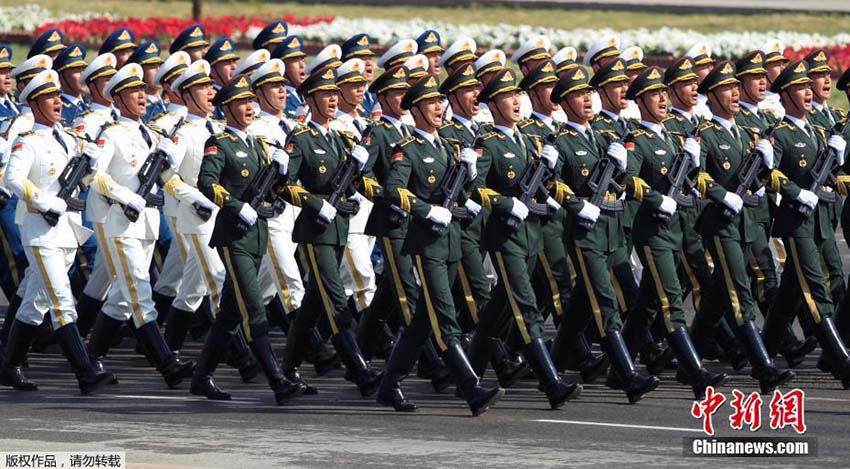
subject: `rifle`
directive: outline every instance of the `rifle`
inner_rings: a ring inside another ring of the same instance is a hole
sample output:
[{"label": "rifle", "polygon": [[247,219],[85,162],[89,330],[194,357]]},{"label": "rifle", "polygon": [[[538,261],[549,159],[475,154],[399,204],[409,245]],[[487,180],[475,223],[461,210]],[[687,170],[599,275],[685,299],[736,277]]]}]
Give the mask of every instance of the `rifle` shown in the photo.
[{"label": "rifle", "polygon": [[[81,153],[76,156],[72,157],[58,177],[60,188],[56,195],[66,203],[68,210],[76,212],[82,212],[86,206],[86,202],[74,196],[74,194],[78,187],[83,187],[82,180],[92,173],[91,163],[88,156]],[[44,220],[51,226],[56,226],[61,215],[51,210],[41,213]],[[103,126],[94,140],[85,135],[81,136],[64,130],[69,134],[76,138],[92,143],[99,141],[103,131]]]},{"label": "rifle", "polygon": [[[694,168],[691,161],[691,157],[686,153],[683,145],[679,152],[671,163],[671,167],[667,174],[668,187],[665,195],[675,200],[678,206],[687,207],[691,207],[695,204],[691,195],[682,195],[682,190],[686,185],[690,188],[694,188],[694,182],[688,177]],[[654,214],[655,218],[668,223],[671,217],[665,213],[659,211]],[[699,126],[697,126],[688,134],[687,138],[699,139]]]},{"label": "rifle", "polygon": [[[274,207],[264,203],[272,193],[280,178],[279,163],[272,161],[270,164],[263,166],[260,170],[254,177],[242,197],[242,201],[247,204],[256,211],[258,217],[267,218],[272,218],[275,214]],[[247,233],[251,227],[240,218],[237,219],[236,228],[243,234]]]},{"label": "rifle", "polygon": [[[602,209],[611,210],[622,210],[622,205],[613,204],[609,205],[605,198],[610,188],[619,194],[623,192],[623,188],[618,184],[614,180],[619,173],[615,163],[607,156],[598,160],[593,169],[587,183],[593,192],[588,202]],[[585,229],[589,230],[594,227],[596,222],[578,217],[578,224]]]},{"label": "rifle", "polygon": [[[834,192],[823,190],[828,181],[835,182],[835,177],[834,173],[838,168],[838,157],[837,153],[827,146],[819,155],[811,170],[812,180],[809,190],[817,195],[820,201],[833,204],[836,200],[836,196]],[[830,135],[842,135],[850,120],[850,112],[843,122],[836,124],[832,129]],[[814,213],[814,209],[800,203],[798,210],[804,217],[809,218]]]},{"label": "rifle", "polygon": [[[164,197],[160,194],[150,192],[156,183],[161,185],[161,173],[166,169],[167,161],[166,155],[162,151],[154,150],[149,155],[141,167],[138,173],[138,177],[140,181],[140,185],[136,191],[136,194],[144,198],[148,206],[158,207],[164,205]],[[140,213],[135,208],[128,206],[124,206],[123,211],[125,215],[130,221],[135,222],[138,220]],[[181,117],[170,133],[165,135],[161,132],[157,131],[161,135],[166,138],[172,138],[183,124],[185,121],[185,117]]]},{"label": "rifle", "polygon": [[[331,184],[334,188],[326,201],[335,208],[340,213],[349,215],[353,215],[357,213],[359,209],[359,204],[354,201],[343,201],[342,197],[353,192],[352,184],[360,175],[357,161],[348,156],[342,163],[337,170]],[[330,224],[320,217],[316,217],[316,221],[321,224]],[[349,147],[348,151],[352,150]]]},{"label": "rifle", "polygon": [[[536,196],[540,194],[549,196],[545,184],[553,176],[546,163],[538,154],[526,170],[519,182],[521,193],[518,199],[529,208],[529,214],[534,214],[540,216],[544,216],[549,214],[549,207],[544,203],[542,204],[534,201]],[[523,221],[518,218],[510,214],[506,220],[507,226],[513,229],[517,229]],[[550,135],[544,140],[548,143],[554,138]],[[542,152],[542,144],[540,147]]]},{"label": "rifle", "polygon": [[[751,190],[755,185],[759,175],[762,171],[763,163],[762,159],[757,153],[754,147],[744,158],[738,172],[738,177],[739,183],[734,193],[741,197],[746,207],[757,207],[759,202],[759,197],[751,193]],[[771,139],[774,132],[779,122],[779,120],[761,134],[761,139]],[[725,218],[730,221],[733,220],[737,213],[725,206],[722,213]]]},{"label": "rifle", "polygon": [[[458,198],[468,177],[468,171],[465,163],[457,160],[449,169],[444,176],[439,192],[444,197],[441,206],[446,209],[450,210],[453,218],[462,219],[470,218],[469,210],[464,207],[457,207],[456,204]],[[440,235],[444,234],[450,227],[434,223],[431,226],[432,231]]]}]

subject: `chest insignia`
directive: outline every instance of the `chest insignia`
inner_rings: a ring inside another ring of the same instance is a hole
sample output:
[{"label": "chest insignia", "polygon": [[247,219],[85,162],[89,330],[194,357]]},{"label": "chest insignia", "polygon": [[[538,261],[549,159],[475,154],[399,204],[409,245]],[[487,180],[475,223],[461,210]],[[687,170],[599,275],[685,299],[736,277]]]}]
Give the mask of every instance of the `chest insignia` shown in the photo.
[{"label": "chest insignia", "polygon": [[799,163],[799,167],[803,168],[807,166],[807,161],[804,159],[800,159],[798,165]]},{"label": "chest insignia", "polygon": [[137,159],[133,158],[132,160],[131,158],[130,165],[131,167],[135,167],[138,163]]},{"label": "chest insignia", "polygon": [[583,156],[587,155],[587,151],[583,150],[579,150],[578,152],[577,150],[575,154],[578,156]]},{"label": "chest insignia", "polygon": [[503,156],[508,159],[514,158],[517,156],[513,153],[505,153]]},{"label": "chest insignia", "polygon": [[729,170],[731,167],[731,163],[727,160],[722,163],[722,166],[724,170]]},{"label": "chest insignia", "polygon": [[719,147],[722,150],[728,150],[732,147],[730,145],[726,144],[720,144]]},{"label": "chest insignia", "polygon": [[247,153],[240,150],[235,153],[235,156],[239,158],[243,158],[248,156]]},{"label": "chest insignia", "polygon": [[666,150],[662,149],[657,149],[659,150],[655,150],[655,154],[658,155],[664,155],[668,152]]},{"label": "chest insignia", "polygon": [[511,169],[509,169],[506,174],[507,178],[512,180],[513,179],[516,177],[516,173]]},{"label": "chest insignia", "polygon": [[248,177],[249,175],[249,171],[247,168],[243,168],[240,173],[242,177]]},{"label": "chest insignia", "polygon": [[49,169],[48,170],[48,175],[52,176],[56,174],[56,170],[55,166],[51,165]]},{"label": "chest insignia", "polygon": [[322,149],[316,149],[315,152],[315,154],[326,154],[326,151]]},{"label": "chest insignia", "polygon": [[587,177],[589,174],[589,170],[587,167],[583,166],[581,169],[580,173],[583,177]]},{"label": "chest insignia", "polygon": [[794,144],[795,147],[800,148],[804,148],[806,147],[806,143],[804,142],[798,142]]},{"label": "chest insignia", "polygon": [[666,166],[662,166],[660,169],[660,174],[665,175],[668,173],[668,168]]},{"label": "chest insignia", "polygon": [[427,157],[422,160],[425,163],[432,163],[436,160],[432,157]]},{"label": "chest insignia", "polygon": [[434,184],[436,180],[436,177],[432,174],[428,176],[427,180],[429,184]]},{"label": "chest insignia", "polygon": [[318,170],[320,174],[325,174],[327,171],[327,167],[323,164],[319,166]]}]

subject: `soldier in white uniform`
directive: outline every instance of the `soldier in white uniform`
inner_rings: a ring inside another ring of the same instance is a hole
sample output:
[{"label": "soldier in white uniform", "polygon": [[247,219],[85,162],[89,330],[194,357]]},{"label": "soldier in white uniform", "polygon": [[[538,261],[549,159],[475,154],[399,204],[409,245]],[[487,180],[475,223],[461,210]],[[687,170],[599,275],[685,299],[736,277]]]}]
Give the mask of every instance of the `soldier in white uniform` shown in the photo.
[{"label": "soldier in white uniform", "polygon": [[[601,67],[614,60],[620,55],[620,50],[621,42],[619,37],[615,35],[605,35],[591,44],[583,58],[584,65],[591,67],[595,74]],[[602,108],[601,99],[597,93],[592,93],[592,109],[594,114],[598,114]]]},{"label": "soldier in white uniform", "polygon": [[[625,61],[625,73],[629,78],[629,84],[648,66],[643,62],[644,56],[644,52],[639,46],[630,46],[623,50],[619,57]],[[621,111],[621,115],[628,119],[640,120],[640,111],[634,100],[627,100],[627,107]]]},{"label": "soldier in white uniform", "polygon": [[[531,38],[526,41],[518,48],[514,52],[511,57],[512,61],[517,64],[522,74],[525,75],[542,63],[547,60],[551,60],[552,56],[550,51],[551,47],[551,41],[547,36],[539,35]],[[527,119],[531,116],[533,109],[532,104],[527,92],[520,92],[520,112],[522,119]]]},{"label": "soldier in white uniform", "polygon": [[[507,58],[504,52],[499,49],[491,49],[477,58],[473,64],[476,78],[481,82],[481,87],[485,86],[485,75],[494,76],[494,72],[505,66]],[[479,124],[489,124],[493,122],[493,117],[486,103],[479,103],[477,112],[473,116],[473,120]],[[444,122],[448,122],[451,118],[444,118]]]},{"label": "soldier in white uniform", "polygon": [[[33,114],[29,104],[22,99],[19,106],[20,113],[10,118],[0,121],[0,188],[5,188],[3,175],[10,157],[12,144],[20,133],[32,130],[34,122]],[[17,66],[11,71],[11,75],[16,81],[16,86],[18,93],[22,92],[28,82],[41,71],[52,69],[52,59],[46,55],[37,54]],[[17,311],[21,305],[28,280],[32,272],[32,266],[27,266],[21,279],[15,295],[8,299],[10,303],[6,313],[0,339],[5,343]],[[15,211],[15,224],[19,226],[22,221],[21,212]],[[9,204],[15,203],[10,199]]]},{"label": "soldier in white uniform", "polygon": [[[365,234],[366,224],[374,204],[366,198],[361,203],[358,213],[349,219],[349,231],[340,270],[347,297],[352,297],[356,310],[361,314],[371,304],[376,288],[376,277],[371,260],[376,238]],[[363,60],[355,58],[344,62],[337,70],[337,85],[340,89],[339,104],[335,119],[331,121],[330,127],[336,130],[353,134],[357,142],[361,140],[368,124],[358,113],[358,108],[362,105],[368,84],[364,75],[365,65]],[[427,67],[428,59],[423,55],[419,55],[425,66]]]},{"label": "soldier in white uniform", "polygon": [[[85,215],[91,224],[98,246],[104,247],[96,251],[94,268],[83,291],[77,301],[78,329],[82,338],[86,337],[106,299],[115,274],[110,252],[106,247],[104,224],[109,205],[107,201],[101,197],[92,196],[86,200],[87,208]],[[111,102],[104,94],[104,88],[109,79],[118,71],[114,68],[118,61],[112,53],[103,53],[96,58],[81,72],[80,80],[87,85],[92,98],[91,107],[76,119],[73,124],[76,131],[87,136],[91,140],[99,140],[101,132],[107,124],[115,121],[118,115]]]},{"label": "soldier in white uniform", "polygon": [[[186,254],[183,241],[176,231],[177,200],[166,192],[164,196],[163,214],[169,229],[172,234],[172,243],[169,249],[158,277],[153,288],[153,297],[159,316],[158,322],[162,323],[165,319],[171,306],[180,288],[182,280],[182,275]],[[188,112],[179,93],[172,89],[171,84],[187,67],[191,61],[189,54],[183,51],[176,51],[168,57],[158,70],[154,78],[156,85],[162,88],[169,101],[165,111],[152,120],[153,124],[168,135],[173,128],[181,119],[185,118]],[[208,300],[201,306],[209,310]],[[212,317],[210,311],[207,317]]]},{"label": "soldier in white uniform", "polygon": [[777,119],[782,119],[785,114],[785,110],[780,101],[779,95],[770,91],[769,90],[774,80],[778,77],[789,61],[784,55],[785,49],[785,45],[780,39],[771,39],[762,46],[761,50],[764,54],[764,66],[767,72],[768,89],[765,99],[759,103],[759,108],[768,111]]},{"label": "soldier in white uniform", "polygon": [[[181,362],[167,345],[156,322],[157,312],[153,301],[149,270],[159,230],[160,217],[158,208],[148,203],[149,195],[141,196],[137,192],[141,184],[139,173],[149,156],[155,152],[164,154],[167,169],[176,167],[180,149],[173,141],[148,128],[141,120],[146,108],[145,84],[142,80],[142,66],[130,62],[109,79],[103,91],[117,106],[120,114],[117,121],[107,126],[102,135],[108,142],[91,185],[93,192],[90,198],[106,198],[112,200],[104,224],[106,243],[111,255],[116,276],[105,303],[95,322],[87,348],[93,360],[99,361],[108,351],[114,336],[125,321],[132,318],[138,340],[147,352],[150,361],[162,375],[167,385],[172,389],[193,374],[195,362]],[[155,183],[148,194],[155,194],[158,188]]]},{"label": "soldier in white uniform", "polygon": [[[20,369],[36,331],[50,309],[56,338],[76,375],[81,393],[85,395],[95,392],[100,386],[114,379],[111,373],[97,372],[92,366],[76,326],[76,314],[68,271],[74,260],[76,250],[92,233],[83,227],[80,214],[68,212],[65,200],[56,196],[61,187],[58,178],[69,161],[83,152],[89,155],[89,161],[96,167],[101,150],[97,145],[83,145],[81,140],[65,131],[60,125],[62,104],[57,73],[51,70],[40,72],[25,86],[20,95],[21,101],[30,104],[34,121],[33,130],[21,133],[14,141],[5,176],[6,186],[23,202],[17,205],[17,212],[21,214],[21,235],[27,258],[33,269],[24,294],[24,300],[13,323],[0,365],[0,384],[20,390],[36,390],[37,386],[24,376]],[[49,212],[54,216],[55,224],[49,223],[44,215]],[[48,306],[38,299],[47,299]]]}]

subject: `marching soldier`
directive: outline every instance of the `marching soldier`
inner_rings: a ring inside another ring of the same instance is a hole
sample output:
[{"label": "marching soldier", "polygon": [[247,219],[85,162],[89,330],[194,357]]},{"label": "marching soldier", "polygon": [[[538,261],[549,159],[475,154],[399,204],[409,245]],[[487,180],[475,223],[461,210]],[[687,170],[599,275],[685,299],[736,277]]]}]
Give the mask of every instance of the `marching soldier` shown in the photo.
[{"label": "marching soldier", "polygon": [[[279,405],[305,392],[305,385],[289,381],[281,371],[268,336],[269,327],[267,322],[258,280],[260,265],[267,246],[267,222],[251,204],[240,200],[249,189],[252,179],[271,163],[281,176],[286,174],[288,158],[285,151],[278,149],[269,153],[267,145],[247,132],[253,118],[253,94],[247,78],[239,77],[224,86],[215,96],[213,104],[222,108],[227,120],[227,128],[222,132],[211,136],[204,145],[204,155],[197,178],[198,188],[205,197],[219,207],[209,245],[215,248],[224,262],[227,275],[221,292],[220,311],[211,327],[202,351],[198,366],[192,379],[191,393],[215,400],[230,400],[230,395],[219,388],[213,380],[212,374],[221,360],[235,328],[239,328],[246,338],[264,373]],[[201,72],[201,80],[207,76]]]},{"label": "marching soldier", "polygon": [[782,119],[785,111],[779,99],[779,95],[770,91],[773,83],[791,59],[786,58],[784,54],[785,50],[785,45],[781,40],[775,39],[770,39],[760,49],[764,56],[764,67],[766,71],[768,89],[766,92],[765,100],[759,104],[760,109],[771,113],[777,119]]},{"label": "marching soldier", "polygon": [[109,34],[99,49],[98,54],[111,53],[116,56],[117,64],[116,68],[119,69],[125,65],[137,47],[135,34],[131,29],[121,27]]},{"label": "marching soldier", "polygon": [[[367,86],[373,81],[374,76],[375,58],[375,54],[371,49],[371,40],[370,36],[364,33],[359,33],[346,40],[341,46],[342,55],[341,60],[346,61],[355,58],[363,60],[363,75],[366,80]],[[363,101],[359,110],[360,114],[363,118],[368,118],[373,117],[374,108],[377,103],[377,95],[367,90]]]},{"label": "marching soldier", "polygon": [[[203,57],[209,64],[211,69],[210,76],[213,81],[213,87],[217,92],[233,78],[239,57],[234,50],[235,45],[232,39],[228,37],[224,37],[219,39],[210,45]],[[213,117],[218,120],[223,120],[224,116],[222,110],[217,108],[214,112]]]},{"label": "marching soldier", "polygon": [[[70,159],[84,153],[94,167],[102,151],[96,144],[83,143],[57,125],[61,119],[61,102],[58,74],[51,70],[44,70],[31,79],[20,93],[21,101],[29,103],[34,121],[33,130],[19,134],[14,142],[5,175],[6,186],[26,205],[22,213],[21,234],[27,257],[33,268],[31,278],[27,282],[23,303],[16,316],[3,352],[0,370],[0,384],[24,391],[36,390],[38,386],[23,375],[20,368],[27,356],[27,351],[46,313],[50,312],[57,340],[76,375],[81,393],[87,395],[96,392],[101,386],[114,379],[111,373],[94,370],[76,326],[76,312],[67,272],[73,261],[76,250],[90,233],[83,227],[78,213],[68,212],[65,200],[54,195],[60,188],[59,175]],[[56,224],[49,223],[45,217],[49,212]]]},{"label": "marching soldier", "polygon": [[[704,399],[706,386],[721,386],[729,378],[724,374],[714,374],[705,369],[687,331],[684,314],[682,289],[677,277],[677,269],[683,244],[682,211],[677,208],[678,201],[694,197],[681,188],[673,198],[663,194],[662,202],[657,205],[646,197],[638,212],[633,230],[635,247],[644,267],[637,307],[630,313],[623,328],[623,335],[631,353],[636,354],[649,329],[658,316],[663,324],[663,334],[679,362],[680,373],[676,376],[681,382],[691,385],[696,399]],[[670,184],[667,174],[678,158],[687,158],[695,172],[700,170],[700,147],[696,137],[667,132],[663,124],[666,113],[666,78],[658,67],[650,67],[634,80],[628,91],[628,98],[635,100],[641,111],[641,125],[626,139],[626,144],[638,166],[631,171],[654,191],[671,193],[667,188]],[[699,172],[698,188],[704,193],[711,183],[705,172]],[[732,193],[724,203],[733,205],[741,199]],[[658,210],[665,216],[659,217]]]},{"label": "marching soldier", "polygon": [[[339,272],[341,258],[348,233],[349,218],[354,214],[339,210],[325,199],[335,189],[332,182],[347,158],[352,158],[359,170],[363,170],[369,157],[368,151],[356,143],[350,134],[339,132],[329,128],[329,124],[336,112],[339,90],[333,65],[314,70],[301,85],[298,90],[305,98],[311,117],[308,123],[291,134],[286,149],[290,156],[288,179],[292,184],[284,194],[286,201],[302,209],[296,221],[293,241],[302,244],[310,273],[304,304],[289,329],[284,359],[285,373],[296,382],[302,381],[297,372],[307,340],[307,332],[316,326],[322,314],[330,327],[332,343],[347,370],[345,375],[356,384],[364,397],[374,394],[380,382],[382,373],[369,368],[359,348],[352,326],[352,315]],[[363,196],[356,192],[347,201],[355,206]],[[302,185],[294,185],[295,181],[300,181]]]},{"label": "marching soldier", "polygon": [[[778,275],[769,242],[773,207],[775,207],[775,194],[771,192],[759,197],[758,206],[750,209],[753,213],[755,221],[762,229],[753,231],[750,247],[752,255],[748,264],[753,280],[753,295],[759,306],[762,314],[766,316],[776,297],[778,290]],[[766,71],[764,67],[764,54],[760,51],[752,51],[736,61],[736,76],[739,80],[740,110],[735,117],[736,124],[743,127],[748,127],[761,134],[777,123],[770,111],[761,110],[758,105],[764,100],[767,87]],[[802,362],[806,354],[810,353],[818,345],[814,336],[808,336],[803,343],[797,339],[789,324],[782,347],[781,352],[790,368],[794,368]]]},{"label": "marching soldier", "polygon": [[260,49],[272,50],[286,38],[288,31],[288,24],[283,20],[278,19],[267,24],[257,35],[252,42],[253,49],[257,50]]},{"label": "marching soldier", "polygon": [[194,24],[184,29],[172,42],[169,48],[169,53],[172,54],[179,51],[183,51],[188,54],[192,62],[203,58],[207,51],[209,44],[204,26],[200,24]]},{"label": "marching soldier", "polygon": [[171,167],[177,158],[177,147],[170,139],[162,138],[139,121],[144,114],[146,104],[141,65],[127,64],[110,77],[103,90],[103,94],[110,97],[117,106],[120,114],[118,119],[103,130],[102,135],[108,142],[92,183],[95,194],[112,201],[105,218],[103,229],[107,243],[101,249],[109,249],[115,278],[106,301],[96,319],[88,345],[89,354],[95,362],[106,355],[116,334],[125,322],[132,317],[137,339],[144,347],[152,363],[161,374],[169,387],[173,388],[191,376],[195,362],[181,362],[166,344],[156,323],[157,313],[152,300],[150,279],[148,273],[159,228],[159,209],[147,206],[146,198],[137,193],[140,183],[139,173],[150,154],[162,151]]},{"label": "marching soldier", "polygon": [[70,127],[77,117],[88,109],[88,105],[83,98],[84,86],[80,79],[80,75],[87,65],[85,60],[86,50],[81,44],[75,43],[62,50],[57,56],[53,63],[53,69],[58,72],[62,93],[63,108],[62,113],[64,125]]},{"label": "marching soldier", "polygon": [[[555,212],[560,206],[551,196],[541,202],[545,208],[545,213],[530,213],[528,206],[520,198],[523,190],[518,183],[527,171],[532,171],[537,158],[551,170],[555,168],[558,158],[557,149],[523,134],[517,125],[520,121],[520,101],[513,71],[507,68],[500,71],[482,90],[477,100],[488,103],[494,118],[493,130],[479,137],[475,144],[476,151],[480,152],[476,170],[470,172],[476,176],[473,198],[490,212],[485,229],[483,240],[491,258],[496,260],[498,282],[491,295],[491,299],[481,315],[477,329],[470,345],[470,362],[477,375],[482,373],[491,355],[489,346],[495,338],[504,337],[506,329],[513,328],[521,341],[522,352],[539,382],[539,388],[547,395],[551,408],[557,409],[581,393],[581,385],[563,382],[557,372],[542,337],[543,317],[538,306],[531,283],[531,277],[543,247],[543,237],[540,221],[541,217]],[[516,226],[512,227],[508,221],[514,221]]]},{"label": "marching soldier", "polygon": [[[592,127],[592,88],[584,67],[577,67],[559,81],[552,93],[551,99],[558,102],[568,116],[568,122],[555,138],[556,155],[559,159],[553,167],[564,182],[555,183],[554,197],[571,215],[571,230],[565,234],[565,241],[577,270],[577,292],[580,296],[579,304],[586,305],[567,314],[559,327],[554,350],[558,351],[560,361],[563,354],[568,353],[575,369],[579,370],[585,382],[592,382],[607,369],[609,360],[613,368],[608,382],[617,382],[619,387],[624,390],[630,403],[635,403],[658,386],[659,380],[653,375],[645,376],[637,372],[620,330],[621,323],[616,295],[611,279],[611,272],[616,252],[624,246],[622,204],[612,191],[606,191],[603,207],[589,202],[593,190],[587,183],[592,170],[607,155],[607,164],[613,164],[623,174],[627,168],[627,154],[622,144],[616,142],[606,145],[601,134]],[[594,357],[583,333],[592,319],[606,357]],[[576,193],[569,187],[576,187]]]},{"label": "marching soldier", "polygon": [[381,384],[377,402],[403,412],[411,412],[417,409],[416,405],[405,398],[400,388],[400,383],[419,355],[419,350],[432,334],[446,364],[474,416],[480,415],[504,395],[504,390],[499,387],[487,390],[479,386],[479,380],[459,343],[460,331],[451,294],[451,287],[461,255],[460,244],[460,227],[440,198],[441,182],[455,163],[465,165],[469,179],[474,179],[476,154],[469,148],[462,151],[457,143],[452,143],[440,137],[437,130],[442,124],[442,101],[444,97],[439,91],[436,76],[428,75],[405,92],[402,108],[411,112],[416,122],[416,128],[411,136],[399,141],[395,148],[386,181],[385,193],[390,202],[410,214],[410,226],[403,243],[402,252],[412,256],[421,286],[420,296],[410,325],[404,330],[387,363],[387,372]]},{"label": "marching soldier", "polygon": [[[761,158],[767,168],[771,168],[773,151],[769,140],[760,140],[759,132],[738,126],[735,117],[739,110],[739,84],[736,67],[729,61],[722,61],[704,78],[699,89],[707,97],[712,118],[702,123],[699,128],[701,161],[696,190],[711,201],[700,219],[698,228],[702,233],[715,264],[717,277],[723,281],[728,319],[739,331],[740,340],[745,347],[753,367],[752,376],[759,380],[762,393],[769,393],[776,387],[788,382],[794,375],[789,371],[780,373],[764,355],[753,324],[757,307],[748,272],[751,244],[756,234],[763,231],[755,222],[755,211],[758,207],[745,207],[742,198],[736,191],[739,181],[739,168],[750,158]],[[696,335],[711,328],[704,321],[711,322],[712,318],[698,315],[693,322],[692,333]],[[765,344],[776,339],[763,334]],[[771,172],[771,180],[782,176]]]},{"label": "marching soldier", "polygon": [[[696,76],[697,84],[701,84],[702,81],[712,69],[716,61],[713,57],[711,46],[704,42],[698,42],[691,47],[684,56],[691,59],[693,63],[693,71]],[[707,100],[705,94],[698,93],[698,102],[694,107],[694,114],[704,119],[708,119],[711,117],[710,112],[707,107]]]},{"label": "marching soldier", "polygon": [[[462,36],[455,40],[441,55],[437,63],[438,66],[445,70],[447,75],[453,74],[456,70],[469,63],[473,63],[476,59],[476,55],[477,47],[475,42],[471,37]],[[416,53],[415,49],[412,53]]]},{"label": "marching soldier", "polygon": [[159,44],[155,41],[146,41],[141,43],[129,57],[126,63],[136,63],[142,66],[143,72],[143,80],[146,86],[146,92],[147,106],[145,115],[143,117],[143,122],[149,123],[166,111],[166,104],[159,92],[161,92],[156,81],[157,73],[164,62],[160,55],[161,50]]},{"label": "marching soldier", "polygon": [[[43,32],[33,43],[28,52],[27,59],[31,59],[37,55],[45,55],[53,60],[57,57],[58,53],[66,47],[64,43],[65,36],[60,30],[52,28]],[[25,103],[22,99],[20,103]]]},{"label": "marching soldier", "polygon": [[[820,158],[831,152],[835,152],[839,165],[843,165],[846,143],[840,135],[827,135],[824,129],[809,122],[808,118],[812,108],[811,78],[805,60],[789,63],[771,86],[772,91],[779,94],[786,112],[784,119],[775,129],[773,150],[776,169],[771,178],[771,188],[782,195],[781,202],[775,213],[772,235],[782,238],[788,256],[780,282],[780,290],[765,323],[764,339],[768,354],[777,352],[782,333],[798,309],[797,305],[802,302],[804,312],[800,317],[803,327],[814,332],[824,352],[825,362],[822,367],[832,371],[846,389],[850,386],[850,360],[843,342],[838,334],[832,317],[835,307],[826,284],[826,273],[821,263],[824,252],[835,241],[830,203],[822,203],[819,195],[804,188],[810,186],[812,169]],[[846,194],[846,188],[835,188]]]},{"label": "marching soldier", "polygon": [[286,70],[285,72],[287,96],[287,102],[285,113],[289,119],[293,119],[297,118],[297,110],[302,107],[304,103],[302,97],[297,93],[297,89],[306,77],[305,69],[306,65],[305,59],[306,55],[303,51],[303,40],[300,36],[294,35],[286,37],[282,42],[278,44],[272,52],[272,58],[277,58],[283,60]]},{"label": "marching soldier", "polygon": [[[101,248],[97,250],[94,260],[94,268],[83,291],[78,298],[76,307],[78,316],[77,324],[81,337],[86,337],[106,299],[115,275],[111,254],[108,248],[104,230],[104,224],[110,205],[101,197],[91,197],[86,200],[85,219],[90,223],[96,240]],[[90,109],[77,118],[73,125],[76,131],[86,135],[92,140],[98,140],[106,126],[117,119],[119,113],[112,107],[112,101],[104,91],[106,85],[111,77],[115,75],[116,58],[110,52],[97,56],[82,72],[80,80],[87,85],[92,99]]]}]

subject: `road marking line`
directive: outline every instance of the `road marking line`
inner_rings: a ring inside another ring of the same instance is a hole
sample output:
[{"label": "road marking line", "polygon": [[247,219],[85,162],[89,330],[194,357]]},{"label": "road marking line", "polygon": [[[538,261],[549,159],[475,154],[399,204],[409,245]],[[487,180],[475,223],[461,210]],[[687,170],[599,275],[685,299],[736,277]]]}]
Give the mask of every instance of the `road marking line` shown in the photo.
[{"label": "road marking line", "polygon": [[638,425],[597,422],[579,421],[571,420],[536,419],[533,422],[550,423],[555,423],[581,425],[610,427],[625,428],[651,430],[674,431],[700,433],[704,430],[688,428]]},{"label": "road marking line", "polygon": [[806,400],[809,401],[815,401],[836,402],[850,402],[850,399],[831,398],[821,397],[808,397],[807,395]]}]

